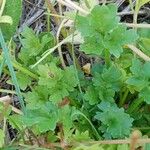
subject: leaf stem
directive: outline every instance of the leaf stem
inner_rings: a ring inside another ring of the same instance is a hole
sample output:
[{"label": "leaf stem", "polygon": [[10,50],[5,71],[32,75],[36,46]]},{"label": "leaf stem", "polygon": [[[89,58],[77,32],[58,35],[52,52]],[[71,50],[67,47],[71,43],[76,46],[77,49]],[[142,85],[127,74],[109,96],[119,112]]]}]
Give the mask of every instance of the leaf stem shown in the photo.
[{"label": "leaf stem", "polygon": [[127,113],[131,114],[132,113],[136,110],[137,110],[140,105],[143,101],[143,99],[141,98],[139,98],[135,100],[134,101],[129,107],[127,111]]},{"label": "leaf stem", "polygon": [[87,115],[83,115],[85,114],[79,111],[75,112],[72,116],[72,117],[76,115],[80,115],[86,119],[91,126],[93,130],[95,133],[97,140],[100,140],[101,138],[101,137],[96,129],[92,123],[86,116]]},{"label": "leaf stem", "polygon": [[[38,75],[37,75],[29,70],[25,68],[19,63],[16,61],[12,61],[12,63],[13,67],[25,74],[33,78],[34,79],[38,80]],[[4,61],[3,63],[4,57],[3,59],[1,55],[0,58],[1,65],[4,63]],[[0,65],[0,74],[1,72],[1,67]]]},{"label": "leaf stem", "polygon": [[48,8],[47,4],[46,2],[47,12],[47,31],[50,32],[50,12]]},{"label": "leaf stem", "polygon": [[[139,0],[136,0],[135,8],[133,16],[133,20],[134,24],[137,24],[138,14],[140,8],[139,7]],[[137,29],[138,28],[134,27],[135,31],[137,31]]]},{"label": "leaf stem", "polygon": [[24,73],[29,76],[33,78],[34,79],[38,80],[38,75],[37,75],[34,73],[25,68],[19,63],[17,61],[13,61],[12,63],[14,67],[23,73]]},{"label": "leaf stem", "polygon": [[105,53],[105,62],[107,67],[111,66],[110,65],[110,54],[108,50],[106,48]]},{"label": "leaf stem", "polygon": [[1,93],[14,94],[16,94],[16,92],[11,90],[4,89],[0,89],[0,93]]},{"label": "leaf stem", "polygon": [[126,90],[123,95],[123,96],[120,100],[119,105],[120,107],[124,105],[125,102],[128,95],[129,91],[127,88]]},{"label": "leaf stem", "polygon": [[[74,43],[75,30],[75,26],[78,12],[76,12],[76,14],[73,27],[73,31],[72,35],[73,33],[72,40],[72,47],[71,52],[73,60],[74,67],[76,75],[76,77],[78,81],[78,87],[81,94],[83,95],[82,88],[81,87],[80,80],[78,74],[77,66],[75,53],[74,46],[73,42]],[[83,101],[84,103],[84,100]]]}]

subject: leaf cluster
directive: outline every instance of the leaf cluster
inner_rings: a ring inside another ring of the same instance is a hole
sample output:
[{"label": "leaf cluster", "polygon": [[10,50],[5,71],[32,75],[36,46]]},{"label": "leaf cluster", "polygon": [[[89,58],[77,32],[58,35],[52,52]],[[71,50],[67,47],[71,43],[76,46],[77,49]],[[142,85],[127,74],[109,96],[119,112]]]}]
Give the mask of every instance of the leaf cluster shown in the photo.
[{"label": "leaf cluster", "polygon": [[122,52],[123,52],[123,48],[122,48],[125,44],[129,44],[134,42],[137,38],[136,32],[132,29],[127,30],[127,29],[124,25],[120,25],[119,22],[120,19],[117,15],[117,6],[111,4],[106,6],[105,5],[101,6],[96,6],[94,7],[89,15],[85,17],[81,16],[77,16],[77,28],[81,33],[84,38],[84,43],[79,48],[87,54],[92,54],[100,56],[108,50],[110,53],[116,57],[119,57]]},{"label": "leaf cluster", "polygon": [[[90,145],[86,145],[82,144],[85,140],[89,141],[105,139],[121,139],[129,137],[131,132],[132,127],[139,127],[139,119],[142,123],[141,127],[148,127],[150,124],[150,120],[148,115],[149,111],[150,97],[150,62],[143,62],[129,51],[124,45],[135,43],[140,48],[148,54],[150,54],[148,50],[150,37],[150,32],[141,29],[136,32],[134,29],[129,29],[120,23],[120,19],[117,15],[117,5],[108,4],[110,5],[95,6],[87,16],[76,15],[76,28],[81,34],[84,40],[79,49],[87,54],[96,56],[91,68],[88,68],[88,73],[81,70],[77,70],[76,66],[71,65],[62,69],[59,58],[51,54],[33,69],[29,67],[34,64],[46,53],[48,49],[55,46],[55,38],[51,33],[43,32],[38,35],[31,29],[27,27],[25,28],[19,37],[22,47],[16,59],[12,58],[15,63],[16,70],[16,75],[19,83],[26,107],[26,111],[24,115],[17,115],[15,114],[9,115],[11,110],[9,108],[3,115],[9,122],[13,128],[17,129],[21,135],[27,132],[29,139],[33,139],[33,143],[43,137],[45,138],[47,143],[58,142],[65,144],[77,142],[81,142],[81,144],[75,147],[72,147],[73,150],[125,150],[129,149],[129,145],[111,145],[109,146],[96,144]],[[3,132],[0,130],[2,134],[0,137],[2,146],[4,137]]]}]

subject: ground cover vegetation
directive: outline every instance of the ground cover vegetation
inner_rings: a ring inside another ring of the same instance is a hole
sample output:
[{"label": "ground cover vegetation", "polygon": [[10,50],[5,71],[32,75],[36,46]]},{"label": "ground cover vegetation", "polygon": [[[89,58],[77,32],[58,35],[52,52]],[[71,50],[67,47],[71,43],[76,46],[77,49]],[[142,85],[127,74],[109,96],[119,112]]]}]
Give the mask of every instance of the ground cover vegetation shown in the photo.
[{"label": "ground cover vegetation", "polygon": [[[149,23],[137,24],[137,17],[142,7],[150,1],[146,0],[137,0],[134,5],[131,1],[127,2],[132,10],[133,23],[127,23],[121,22],[121,18],[118,14],[118,7],[113,1],[108,4],[104,2],[100,4],[96,1],[85,0],[81,1],[60,1],[66,7],[73,6],[74,10],[70,10],[59,15],[52,12],[55,7],[57,8],[57,2],[45,0],[46,16],[47,27],[44,31],[37,33],[31,27],[24,25],[20,31],[16,32],[21,17],[23,4],[21,0],[2,0],[0,3],[1,8],[0,11],[0,74],[1,78],[0,89],[1,95],[0,102],[0,119],[1,123],[0,134],[0,147],[3,149],[45,149],[84,150],[132,150],[137,149],[150,150],[150,144],[148,144],[150,133],[150,105],[150,53],[149,49],[150,43],[150,29]],[[53,15],[54,20],[60,19],[57,35],[52,31],[50,22]],[[82,65],[78,58],[78,54],[84,55],[88,61]],[[67,50],[71,60],[67,62],[67,58],[63,52]],[[136,144],[138,138],[143,142]],[[13,132],[13,137],[10,133],[9,126]],[[59,9],[63,7],[59,5]]]}]

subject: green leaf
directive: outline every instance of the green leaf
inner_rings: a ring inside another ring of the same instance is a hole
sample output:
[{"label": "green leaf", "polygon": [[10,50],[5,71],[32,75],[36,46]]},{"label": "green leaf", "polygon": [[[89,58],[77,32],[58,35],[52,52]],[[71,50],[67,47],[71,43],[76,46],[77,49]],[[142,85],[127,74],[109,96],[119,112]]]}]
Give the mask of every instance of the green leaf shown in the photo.
[{"label": "green leaf", "polygon": [[30,49],[29,57],[33,56],[37,56],[40,52],[42,47],[41,46],[39,38],[36,36],[32,29],[31,29],[27,27],[24,29],[24,33],[23,31],[21,35],[25,38],[21,39],[21,44],[22,42],[23,47],[27,48],[25,49],[29,51]]},{"label": "green leaf", "polygon": [[89,19],[88,17],[78,16],[77,17],[77,22],[76,20],[77,28],[81,33],[83,36],[88,37],[94,35],[95,31],[93,27],[92,29],[92,25],[91,27]]},{"label": "green leaf", "polygon": [[133,54],[131,53],[123,53],[120,57],[120,58],[115,60],[115,63],[118,64],[119,64],[119,65],[122,69],[126,69],[130,67],[132,65],[132,61],[131,61],[133,58]]},{"label": "green leaf", "polygon": [[93,9],[90,14],[85,17],[81,16],[77,16],[77,30],[80,31],[84,39],[84,43],[79,48],[87,54],[98,55],[102,55],[104,50],[108,50],[111,55],[112,53],[115,57],[119,57],[122,52],[123,52],[123,48],[122,47],[127,44],[133,43],[137,39],[137,35],[135,31],[133,30],[127,30],[127,27],[123,26],[124,25],[119,25],[119,18],[117,15],[117,9],[116,5],[115,5],[109,4],[111,5],[95,6]]},{"label": "green leaf", "polygon": [[117,146],[117,150],[129,150],[129,146],[126,144],[122,144]]},{"label": "green leaf", "polygon": [[55,39],[51,32],[42,32],[41,34],[40,32],[39,38],[42,46],[44,50],[47,50],[55,45]]},{"label": "green leaf", "polygon": [[125,113],[123,108],[118,108],[115,103],[112,105],[111,103],[107,102],[101,102],[98,106],[101,111],[100,113],[100,111],[96,113],[95,118],[96,119],[100,121],[102,125],[101,126],[99,129],[100,129],[103,134],[104,132],[103,136],[107,139],[114,138],[123,138],[129,136],[132,125],[133,120],[129,115]]},{"label": "green leaf", "polygon": [[10,40],[10,39],[13,35],[14,34],[19,23],[22,11],[22,0],[6,0],[6,2],[3,14],[11,17],[13,21],[12,25],[8,24],[0,24],[0,26],[4,35],[4,37],[6,40]]},{"label": "green leaf", "polygon": [[110,33],[105,36],[104,40],[104,44],[106,49],[110,50],[110,53],[114,55],[115,57],[119,57],[120,55],[123,51],[123,45],[128,44],[130,44],[136,40],[137,38],[136,32],[133,30],[127,30],[125,26],[119,25],[121,26],[119,26],[116,28]]},{"label": "green leaf", "polygon": [[132,65],[130,69],[133,74],[138,76],[141,72],[142,70],[142,64],[140,60],[138,59],[133,59],[132,61]]},{"label": "green leaf", "polygon": [[74,127],[73,124],[73,120],[72,115],[74,112],[75,111],[76,111],[74,107],[69,107],[71,106],[67,105],[62,108],[58,110],[58,114],[59,122],[60,123],[63,125],[63,129],[65,141],[66,140],[68,139],[68,141],[71,136],[72,136],[73,132],[72,128]]},{"label": "green leaf", "polygon": [[116,150],[117,146],[118,145],[105,145],[104,148],[106,150]]},{"label": "green leaf", "polygon": [[51,130],[51,132],[52,130],[53,132],[56,127],[56,123],[58,122],[58,115],[56,107],[50,102],[46,102],[45,104],[41,105],[37,105],[36,108],[31,109],[27,109],[26,115],[22,116],[22,120],[25,126],[26,125],[28,127],[33,127],[33,131],[34,130],[38,133],[46,133],[44,132]]},{"label": "green leaf", "polygon": [[150,36],[150,29],[144,28],[141,28],[137,29],[137,30],[140,37],[141,38],[148,38],[149,40]]},{"label": "green leaf", "polygon": [[[113,66],[109,66],[111,67],[107,69],[105,67],[102,72],[103,73],[95,73],[94,77],[93,78],[93,84],[96,92],[95,93],[97,92],[99,96],[99,99],[103,101],[107,101],[112,102],[114,101],[114,97],[115,93],[116,92],[120,90],[123,84],[124,79],[124,75],[123,71],[116,66],[115,65],[111,65]],[[93,98],[93,102],[99,100],[94,99]],[[92,102],[90,99],[89,100]]]},{"label": "green leaf", "polygon": [[90,136],[88,131],[82,132],[79,131],[77,130],[76,129],[75,133],[72,138],[74,138],[72,139],[78,142],[87,141],[91,140],[90,139]]},{"label": "green leaf", "polygon": [[96,90],[94,86],[89,86],[86,91],[85,95],[84,96],[85,100],[87,100],[88,101],[90,105],[94,105],[99,103],[100,101],[99,97],[98,90]]},{"label": "green leaf", "polygon": [[28,76],[20,72],[17,72],[16,74],[20,88],[23,90],[25,90],[31,83],[31,78]]},{"label": "green leaf", "polygon": [[133,63],[131,68],[130,69],[132,73],[132,74],[128,79],[126,82],[129,86],[130,90],[134,90],[139,92],[139,97],[144,99],[144,101],[148,104],[150,104],[149,98],[150,99],[149,95],[150,89],[150,62],[146,62],[143,64],[137,59],[135,59],[131,62]]},{"label": "green leaf", "polygon": [[148,75],[150,75],[146,73],[150,71],[147,71],[147,70],[149,67],[149,63],[145,63],[144,65],[137,59],[133,59],[131,68],[130,69],[133,75],[131,77],[130,76],[126,82],[128,84],[134,87],[135,90],[140,91],[146,86],[148,86]]},{"label": "green leaf", "polygon": [[84,36],[91,36],[98,32],[99,30],[103,35],[106,32],[108,32],[117,26],[119,22],[119,17],[117,15],[117,9],[116,5],[104,5],[102,6],[95,6],[91,12],[87,17],[78,16],[77,19],[77,28],[81,33]]},{"label": "green leaf", "polygon": [[140,48],[146,55],[150,56],[150,47],[149,49],[150,42],[150,38],[140,38],[140,39],[138,43],[138,44]]},{"label": "green leaf", "polygon": [[141,50],[146,54],[150,56],[150,47],[149,49],[150,41],[150,29],[144,29],[140,28],[142,29],[138,29],[138,33],[140,36],[138,43],[137,43]]},{"label": "green leaf", "polygon": [[104,49],[103,40],[101,35],[97,33],[93,36],[87,37],[86,36],[84,40],[86,41],[80,46],[80,50],[84,51],[86,54],[100,55]]},{"label": "green leaf", "polygon": [[54,38],[51,33],[42,33],[38,36],[35,34],[33,30],[27,27],[26,26],[21,34],[22,35],[21,42],[22,46],[21,51],[19,54],[19,58],[23,63],[24,65],[28,66],[35,63],[39,58],[43,52],[49,48],[53,47],[55,43],[54,40]]},{"label": "green leaf", "polygon": [[144,101],[148,104],[150,104],[150,87],[148,87],[144,88],[139,94],[139,97],[144,99]]},{"label": "green leaf", "polygon": [[[58,82],[63,76],[63,70],[62,70],[56,66],[56,64],[52,62],[53,63],[42,65],[38,65],[38,73],[40,76],[40,80],[43,79],[52,81],[50,83],[49,82],[50,86],[55,86],[58,79]],[[48,84],[47,81],[43,82],[41,82],[42,85],[46,85]],[[40,84],[40,81],[39,82]]]},{"label": "green leaf", "polygon": [[102,76],[103,80],[105,80],[109,85],[109,83],[113,84],[113,89],[117,90],[115,91],[119,90],[119,87],[121,83],[119,82],[123,81],[124,77],[123,71],[118,67],[112,64],[113,65],[108,68],[109,69],[104,69],[103,72]]},{"label": "green leaf", "polygon": [[25,95],[25,100],[27,104],[27,107],[32,109],[33,108],[39,107],[37,106],[41,104],[42,105],[48,101],[49,99],[49,89],[47,87],[43,86],[37,86],[31,91],[33,92],[27,92]]},{"label": "green leaf", "polygon": [[[18,71],[17,73],[16,71],[16,74],[19,86],[21,90],[26,90],[27,87],[31,85],[31,79],[28,75],[24,74],[23,73]],[[7,83],[13,85],[12,80],[8,80]]]},{"label": "green leaf", "polygon": [[55,65],[54,63],[50,63],[48,66],[48,64],[44,65],[39,65],[38,68],[38,72],[40,76],[38,84],[44,86],[46,86],[49,90],[50,98],[49,98],[53,103],[57,103],[61,101],[64,98],[69,95],[70,92],[74,91],[74,89],[77,85],[78,81],[76,77],[74,67],[72,66],[68,67],[64,70],[62,70]]},{"label": "green leaf", "polygon": [[150,62],[147,62],[143,65],[142,74],[144,74],[146,78],[150,78]]},{"label": "green leaf", "polygon": [[104,34],[115,28],[118,24],[120,19],[119,18],[117,15],[117,6],[112,4],[108,5],[99,6],[95,6],[91,12],[91,14],[86,18],[89,18],[89,22],[90,22],[92,27],[96,30],[102,33],[103,34]]},{"label": "green leaf", "polygon": [[141,91],[147,84],[148,86],[148,84],[147,80],[144,79],[140,77],[133,77],[135,76],[131,77],[125,82],[128,84],[132,86],[132,88],[133,88],[137,91]]},{"label": "green leaf", "polygon": [[99,98],[103,101],[107,101],[112,102],[115,100],[113,99],[115,95],[115,91],[113,89],[109,88],[105,89],[104,87],[100,87],[99,96]]},{"label": "green leaf", "polygon": [[[74,87],[76,87],[78,82],[76,76],[75,75],[75,71],[73,66],[69,66],[71,67],[67,67],[64,71],[64,72],[63,76],[62,81],[64,81],[64,84],[67,90],[71,92],[72,91],[74,91]],[[67,83],[65,82],[68,81]]]},{"label": "green leaf", "polygon": [[12,114],[14,115],[8,116],[9,123],[12,127],[13,129],[17,129],[19,131],[24,130],[24,125],[22,121],[21,116],[17,114]]}]

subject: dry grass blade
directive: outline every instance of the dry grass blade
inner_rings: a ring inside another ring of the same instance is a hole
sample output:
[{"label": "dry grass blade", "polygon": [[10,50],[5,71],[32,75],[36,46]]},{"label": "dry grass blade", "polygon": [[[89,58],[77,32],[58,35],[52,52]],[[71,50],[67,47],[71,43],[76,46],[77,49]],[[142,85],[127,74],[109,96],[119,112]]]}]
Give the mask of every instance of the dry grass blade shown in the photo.
[{"label": "dry grass blade", "polygon": [[139,28],[150,28],[150,24],[141,24],[127,23],[122,23],[120,24],[124,24],[129,27],[136,28],[134,27]]},{"label": "dry grass blade", "polygon": [[5,103],[5,102],[10,104],[12,102],[12,98],[11,100],[10,96],[5,96],[0,98],[0,102]]},{"label": "dry grass blade", "polygon": [[128,47],[129,48],[140,57],[146,61],[150,61],[150,57],[145,54],[136,47],[133,45],[129,45],[131,44],[127,45]]},{"label": "dry grass blade", "polygon": [[9,104],[12,102],[12,100],[10,96],[5,96],[0,98],[0,103],[8,104],[11,106],[12,110],[13,111],[18,114],[23,115],[23,112],[15,107]]},{"label": "dry grass blade", "polygon": [[80,12],[81,12],[86,15],[90,13],[89,12],[80,7],[71,1],[69,0],[57,0],[57,2],[61,3],[61,4],[66,6],[70,8],[78,10]]}]

